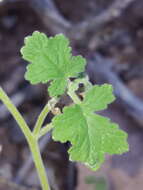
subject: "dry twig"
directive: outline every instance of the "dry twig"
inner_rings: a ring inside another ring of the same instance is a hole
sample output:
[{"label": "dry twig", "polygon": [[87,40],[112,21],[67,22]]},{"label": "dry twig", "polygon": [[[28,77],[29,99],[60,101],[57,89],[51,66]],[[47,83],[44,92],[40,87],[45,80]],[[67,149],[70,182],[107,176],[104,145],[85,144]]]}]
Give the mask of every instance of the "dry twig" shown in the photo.
[{"label": "dry twig", "polygon": [[53,0],[31,0],[30,3],[31,7],[36,11],[47,28],[53,32],[54,34],[62,32],[63,33],[68,30],[71,26],[70,22],[69,22],[64,18],[55,5]]},{"label": "dry twig", "polygon": [[119,17],[122,13],[129,5],[135,1],[136,0],[115,0],[109,7],[109,8],[104,11],[100,14],[96,16],[92,15],[88,18],[81,22],[77,24],[74,24],[69,21],[65,19],[56,7],[53,0],[32,0],[31,2],[31,6],[39,15],[46,27],[50,29],[53,33],[54,34],[61,32],[66,34],[69,38],[74,39],[81,39],[85,38],[87,33],[92,30],[95,32],[99,31],[99,29],[107,23]]},{"label": "dry twig", "polygon": [[73,35],[78,34],[78,38],[81,39],[85,38],[87,33],[90,31],[94,31],[94,34],[98,31],[106,24],[120,17],[125,9],[132,3],[136,0],[115,0],[109,7],[109,8],[104,11],[100,14],[96,16],[91,15],[91,17],[86,19],[82,22],[80,23],[76,26],[74,27],[73,25],[73,32],[72,30]]}]

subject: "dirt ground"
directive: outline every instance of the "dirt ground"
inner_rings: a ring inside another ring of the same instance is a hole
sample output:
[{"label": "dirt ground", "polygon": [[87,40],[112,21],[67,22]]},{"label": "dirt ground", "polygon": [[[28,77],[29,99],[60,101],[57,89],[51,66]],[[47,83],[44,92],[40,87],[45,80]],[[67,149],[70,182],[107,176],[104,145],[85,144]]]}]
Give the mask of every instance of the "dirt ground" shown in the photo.
[{"label": "dirt ground", "polygon": [[[140,0],[130,0],[126,3],[127,0],[92,0],[87,1],[83,0],[75,0],[71,1],[63,0],[40,0],[20,0],[3,0],[0,4],[0,84],[15,103],[32,129],[36,118],[41,109],[48,99],[46,88],[44,85],[31,86],[24,79],[24,74],[27,63],[21,58],[20,49],[23,44],[24,37],[36,30],[44,32],[49,36],[63,32],[69,37],[75,54],[80,53],[87,58],[87,72],[92,82],[102,84],[100,83],[108,82],[120,88],[114,90],[117,100],[107,110],[100,113],[111,118],[111,120],[117,122],[129,135],[128,139],[130,147],[130,151],[125,154],[111,157],[107,155],[106,161],[100,170],[96,172],[92,172],[84,166],[78,163],[77,164],[69,162],[67,151],[70,145],[67,143],[63,145],[59,143],[54,143],[49,136],[42,142],[43,147],[42,154],[45,164],[52,189],[57,190],[61,189],[64,190],[108,190],[142,190],[143,184],[143,110],[143,25],[143,2]],[[13,119],[2,104],[0,104],[0,190],[38,190],[40,186],[24,136]],[[66,99],[60,102],[61,107],[66,104]],[[123,99],[124,90],[128,92],[125,99]],[[112,67],[108,74],[108,62]],[[112,81],[112,73],[118,81]],[[46,121],[50,120],[51,116],[50,114]],[[129,91],[123,89],[123,85]],[[98,63],[100,57],[101,64]],[[100,66],[103,68],[101,73]],[[125,2],[127,5],[123,8]],[[73,26],[69,29],[69,25]],[[120,5],[115,5],[115,2]]]}]

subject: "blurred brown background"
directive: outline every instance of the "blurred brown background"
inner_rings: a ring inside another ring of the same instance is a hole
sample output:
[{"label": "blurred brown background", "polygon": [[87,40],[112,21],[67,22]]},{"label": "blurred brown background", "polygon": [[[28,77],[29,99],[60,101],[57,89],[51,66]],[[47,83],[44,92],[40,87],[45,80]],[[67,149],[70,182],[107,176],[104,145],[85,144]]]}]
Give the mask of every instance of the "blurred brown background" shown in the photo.
[{"label": "blurred brown background", "polygon": [[[90,171],[82,165],[69,162],[67,152],[69,145],[68,143],[63,145],[52,141],[49,134],[42,139],[40,147],[47,171],[50,182],[53,190],[143,190],[143,1],[141,0],[49,0],[0,0],[0,84],[5,90],[26,119],[27,123],[32,127],[38,114],[48,98],[45,85],[30,86],[24,79],[24,74],[27,63],[21,58],[20,51],[25,36],[30,35],[33,31],[38,30],[45,33],[49,36],[59,33],[63,33],[70,39],[74,54],[81,54],[87,58],[87,72],[93,84],[111,83],[114,87],[117,99],[108,109],[100,114],[108,116],[114,121],[119,123],[120,127],[128,133],[129,137],[130,151],[124,155],[118,156],[107,157],[106,161],[100,170],[93,172]],[[25,139],[22,134],[16,123],[4,107],[0,102],[0,190],[38,190],[40,186]],[[62,107],[66,104],[66,99],[60,102]]]}]

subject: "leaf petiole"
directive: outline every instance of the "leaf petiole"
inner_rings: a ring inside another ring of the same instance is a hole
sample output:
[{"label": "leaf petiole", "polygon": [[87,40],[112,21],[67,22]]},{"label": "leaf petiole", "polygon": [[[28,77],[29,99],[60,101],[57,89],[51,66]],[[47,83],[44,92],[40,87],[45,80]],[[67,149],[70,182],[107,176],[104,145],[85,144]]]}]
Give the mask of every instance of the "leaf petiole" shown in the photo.
[{"label": "leaf petiole", "polygon": [[38,118],[34,127],[33,133],[35,136],[39,135],[41,128],[48,113],[54,109],[54,107],[58,101],[58,99],[56,98],[52,98],[45,106],[41,112]]},{"label": "leaf petiole", "polygon": [[51,122],[50,124],[48,124],[40,130],[39,134],[38,135],[38,139],[39,139],[50,131],[54,126],[53,126]]},{"label": "leaf petiole", "polygon": [[49,104],[47,103],[41,112],[38,118],[34,128],[33,133],[34,135],[38,135],[42,126],[45,119],[50,110],[49,108]]},{"label": "leaf petiole", "polygon": [[[75,88],[74,90],[73,85],[74,83],[69,80],[68,81],[68,89],[67,93],[71,98],[75,104],[80,104],[81,102],[81,101],[75,92]],[[74,85],[74,87],[75,87],[75,86]]]}]

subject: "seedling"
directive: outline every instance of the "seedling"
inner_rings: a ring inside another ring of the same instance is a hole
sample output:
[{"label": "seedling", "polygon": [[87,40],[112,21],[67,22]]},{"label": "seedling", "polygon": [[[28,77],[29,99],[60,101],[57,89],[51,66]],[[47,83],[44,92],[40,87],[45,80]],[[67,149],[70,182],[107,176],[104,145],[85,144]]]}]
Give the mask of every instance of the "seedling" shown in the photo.
[{"label": "seedling", "polygon": [[[1,87],[0,88],[0,99],[5,105],[11,113],[19,125],[26,138],[33,156],[33,159],[40,179],[41,185],[43,190],[50,190],[50,188],[41,156],[38,144],[40,138],[52,129],[52,136],[53,140],[62,142],[63,143],[68,141],[71,143],[71,147],[68,151],[70,160],[75,161],[82,162],[94,171],[98,169],[104,161],[106,154],[121,154],[128,151],[127,135],[124,131],[120,130],[117,124],[113,123],[107,118],[95,113],[95,112],[106,109],[108,104],[109,104],[115,100],[112,86],[108,84],[100,85],[93,85],[89,82],[88,77],[83,74],[85,70],[86,60],[81,56],[72,56],[71,51],[71,47],[69,47],[69,41],[64,35],[60,34],[49,38],[44,34],[36,31],[30,36],[25,38],[25,44],[21,51],[23,58],[30,63],[27,67],[25,78],[27,80],[32,84],[45,83],[49,83],[48,92],[51,98],[49,102],[45,106],[41,112],[34,127],[33,131],[30,130],[24,119]],[[61,110],[56,106],[62,94],[67,94],[72,100],[73,104],[65,107]],[[55,115],[50,124],[43,127],[42,126],[47,114],[51,111]],[[79,95],[78,90],[81,83],[84,88],[83,92]]]}]

